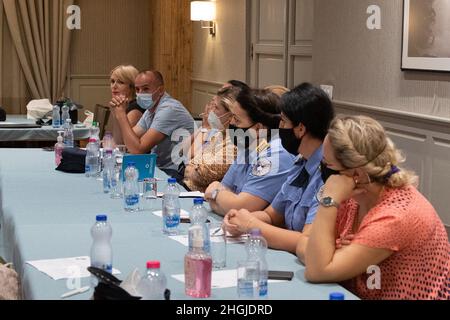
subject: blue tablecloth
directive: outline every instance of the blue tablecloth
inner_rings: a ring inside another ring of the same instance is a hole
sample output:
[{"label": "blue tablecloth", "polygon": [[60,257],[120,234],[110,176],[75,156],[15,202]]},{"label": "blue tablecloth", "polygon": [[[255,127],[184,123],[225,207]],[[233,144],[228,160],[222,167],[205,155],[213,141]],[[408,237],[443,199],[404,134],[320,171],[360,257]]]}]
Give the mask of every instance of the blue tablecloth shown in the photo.
[{"label": "blue tablecloth", "polygon": [[[71,175],[55,171],[53,154],[39,150],[21,149],[0,149],[0,215],[1,231],[7,259],[14,262],[22,281],[24,299],[59,299],[62,294],[69,291],[65,281],[55,281],[24,262],[34,260],[64,258],[89,255],[91,242],[90,229],[97,214],[103,213],[108,214],[113,230],[113,241],[114,267],[123,272],[118,277],[123,279],[137,267],[143,274],[146,260],[160,260],[168,279],[168,287],[172,290],[172,299],[189,299],[184,294],[184,284],[172,278],[173,274],[183,274],[183,261],[187,248],[163,235],[161,229],[162,223],[160,218],[147,211],[135,214],[128,214],[123,211],[122,200],[113,200],[102,192],[102,185],[100,181],[86,178],[82,175]],[[304,268],[297,260],[295,256],[285,252],[269,250],[267,256],[269,269],[276,270],[295,271],[294,281],[269,284],[269,299],[328,299],[329,293],[337,291],[346,293],[346,299],[356,299],[356,297],[338,285],[313,285],[304,280]],[[243,244],[228,244],[227,269],[236,269],[237,261],[246,255]],[[236,288],[214,289],[212,299],[237,299]],[[182,206],[186,211],[191,208],[192,199],[181,199]],[[72,299],[88,299],[93,295],[91,291]],[[154,208],[161,210],[161,200],[156,200]],[[210,213],[212,220],[221,221],[220,217]],[[162,178],[167,177],[159,170],[156,174]],[[88,285],[89,279],[83,279],[82,285]],[[159,187],[163,189],[166,183],[162,182]],[[183,224],[182,228],[185,232],[188,226]]]}]

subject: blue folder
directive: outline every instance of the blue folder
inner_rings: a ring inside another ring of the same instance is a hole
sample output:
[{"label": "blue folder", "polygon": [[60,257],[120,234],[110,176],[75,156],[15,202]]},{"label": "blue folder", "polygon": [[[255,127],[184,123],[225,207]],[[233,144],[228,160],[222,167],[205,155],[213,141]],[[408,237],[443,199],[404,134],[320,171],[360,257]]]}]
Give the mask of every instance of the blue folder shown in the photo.
[{"label": "blue folder", "polygon": [[157,155],[155,154],[146,154],[142,155],[125,155],[123,159],[122,170],[122,176],[125,181],[125,177],[124,173],[130,162],[134,162],[136,167],[139,172],[139,180],[140,182],[148,178],[154,178],[155,174]]}]

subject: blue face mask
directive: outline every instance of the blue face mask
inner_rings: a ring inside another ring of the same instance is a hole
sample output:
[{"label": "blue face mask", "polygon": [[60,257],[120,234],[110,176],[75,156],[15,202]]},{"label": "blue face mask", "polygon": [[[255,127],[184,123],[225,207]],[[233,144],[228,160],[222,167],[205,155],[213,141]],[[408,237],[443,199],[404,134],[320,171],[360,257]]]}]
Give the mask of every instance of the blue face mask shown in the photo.
[{"label": "blue face mask", "polygon": [[140,107],[145,110],[151,109],[153,106],[154,105],[153,96],[152,94],[137,94],[137,102]]}]

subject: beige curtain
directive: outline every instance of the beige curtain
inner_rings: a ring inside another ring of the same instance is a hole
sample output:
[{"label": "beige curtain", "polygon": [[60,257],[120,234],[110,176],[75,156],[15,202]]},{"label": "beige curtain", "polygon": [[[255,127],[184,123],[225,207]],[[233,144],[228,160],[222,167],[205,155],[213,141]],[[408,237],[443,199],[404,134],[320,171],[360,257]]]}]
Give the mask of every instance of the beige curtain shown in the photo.
[{"label": "beige curtain", "polygon": [[0,105],[5,109],[8,114],[22,114],[26,113],[26,105],[30,99],[27,83],[23,73],[17,53],[14,46],[4,12],[2,3],[0,1]]},{"label": "beige curtain", "polygon": [[68,16],[66,12],[68,6],[73,4],[75,0],[3,0],[5,14],[17,54],[33,100],[47,98],[54,102],[63,95],[64,89],[67,81],[71,34],[71,30],[67,29],[66,22]]}]

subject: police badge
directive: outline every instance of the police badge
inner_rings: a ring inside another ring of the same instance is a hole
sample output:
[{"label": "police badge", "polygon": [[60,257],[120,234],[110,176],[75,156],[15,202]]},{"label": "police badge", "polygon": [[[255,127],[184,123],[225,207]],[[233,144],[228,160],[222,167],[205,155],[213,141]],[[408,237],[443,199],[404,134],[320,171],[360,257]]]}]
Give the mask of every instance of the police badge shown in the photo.
[{"label": "police badge", "polygon": [[267,158],[261,158],[263,159],[259,159],[255,165],[253,166],[252,173],[253,176],[262,177],[268,175],[272,168],[272,162]]}]

